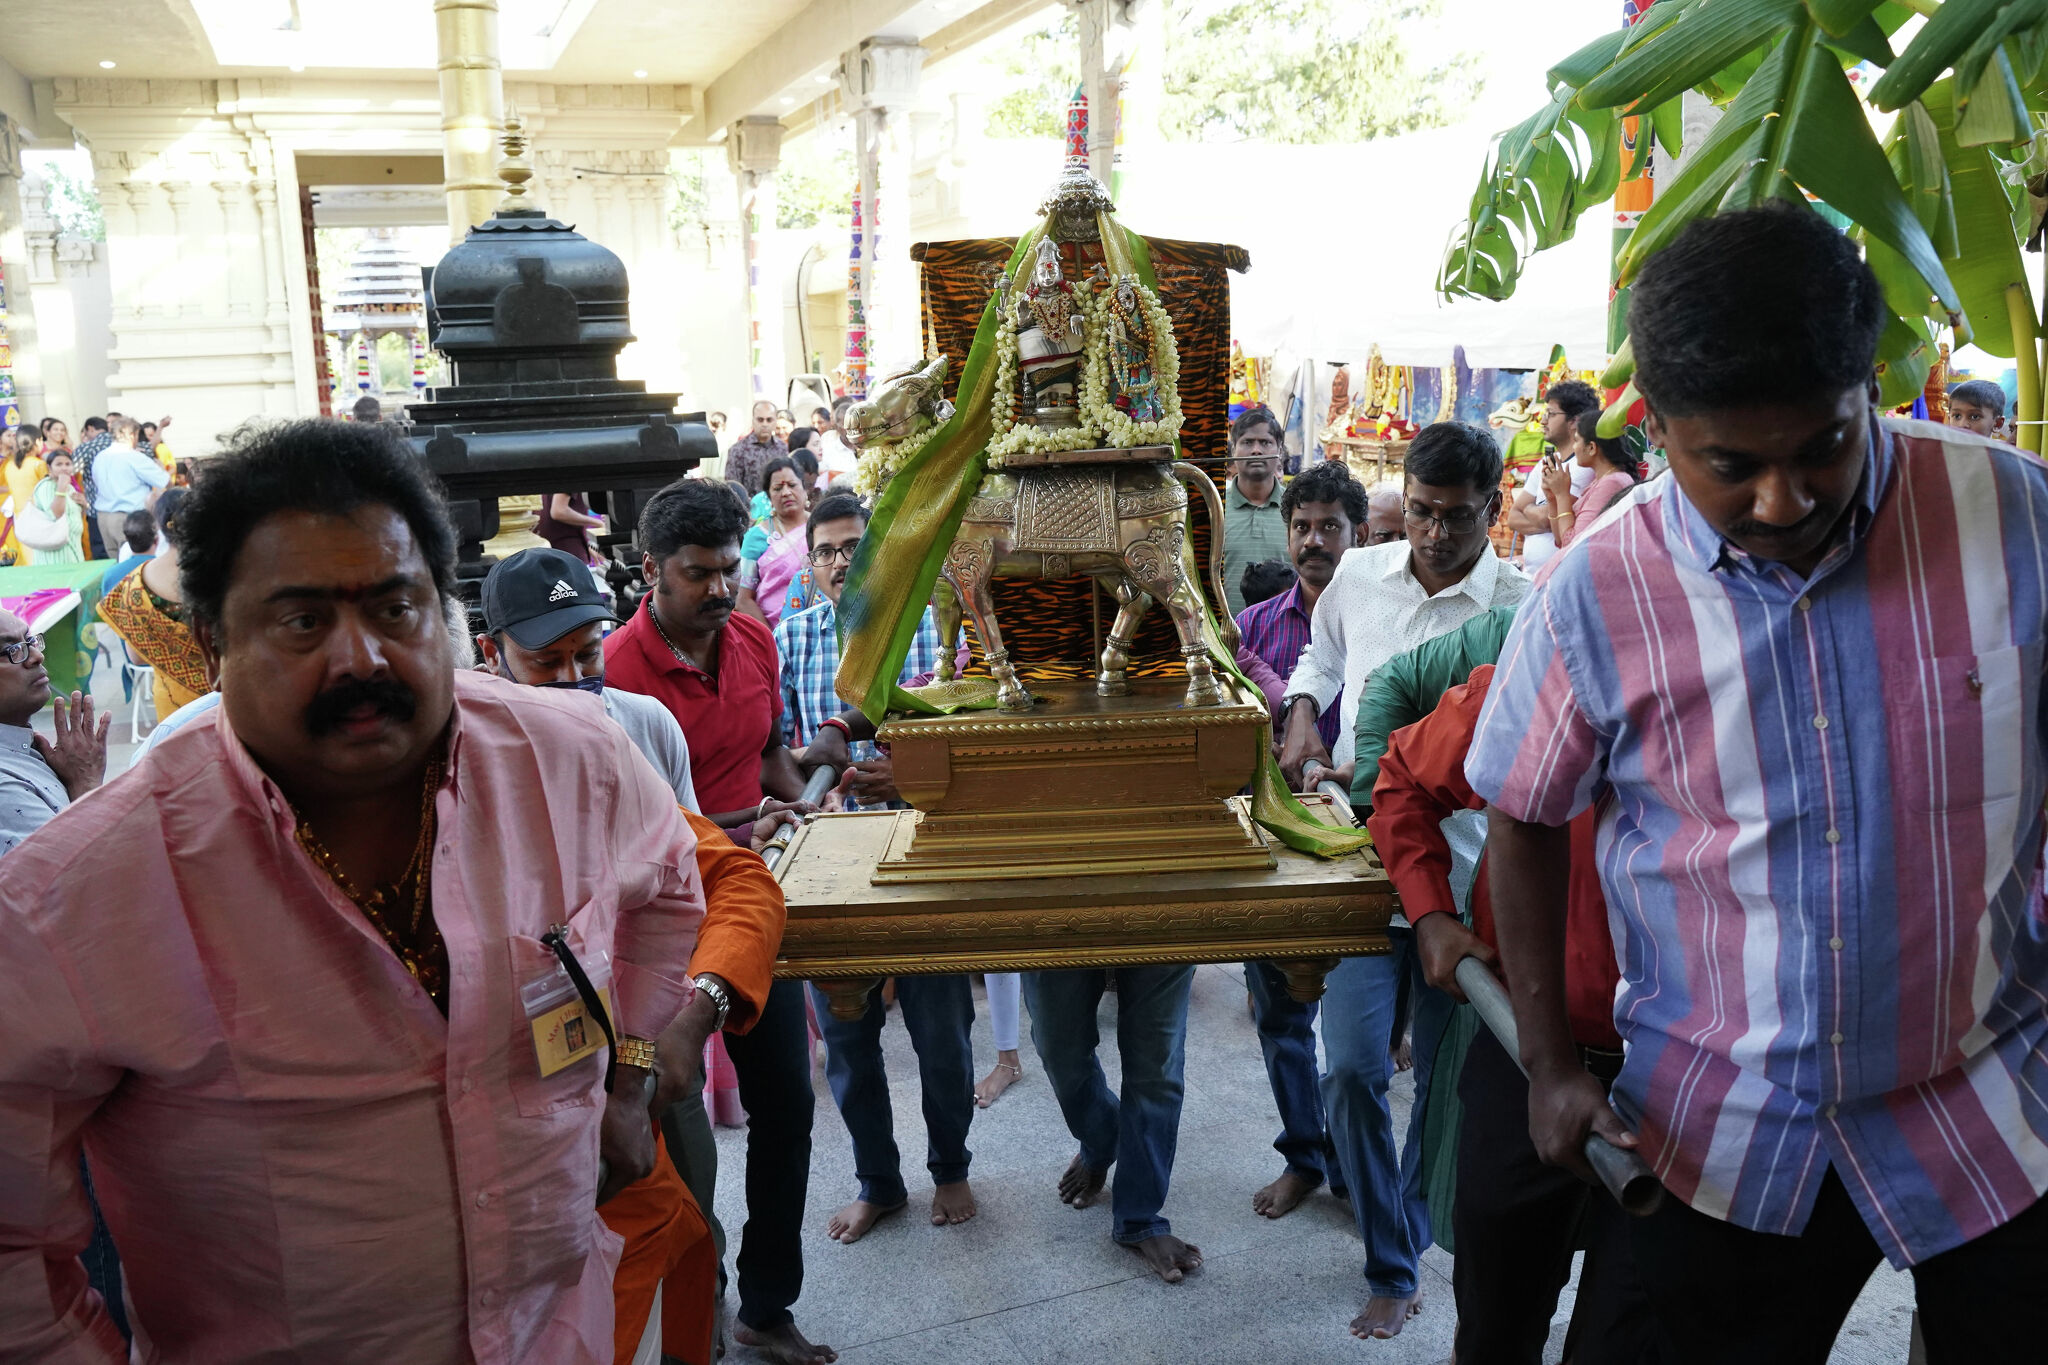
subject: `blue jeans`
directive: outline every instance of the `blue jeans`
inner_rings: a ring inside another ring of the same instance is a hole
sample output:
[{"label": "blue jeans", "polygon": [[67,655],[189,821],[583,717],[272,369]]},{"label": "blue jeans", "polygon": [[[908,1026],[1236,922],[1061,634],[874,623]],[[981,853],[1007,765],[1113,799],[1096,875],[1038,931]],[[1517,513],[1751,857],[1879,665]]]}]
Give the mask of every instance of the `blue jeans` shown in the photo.
[{"label": "blue jeans", "polygon": [[[928,1168],[937,1186],[967,1180],[971,1156],[966,1141],[974,1110],[970,1033],[975,1011],[967,976],[957,975],[907,975],[896,978],[896,998],[918,1059],[928,1143]],[[812,985],[818,1023],[826,1045],[826,1071],[832,1093],[851,1136],[861,1200],[884,1207],[899,1206],[908,1198],[893,1130],[893,1116],[880,1039],[886,1013],[879,989],[869,996],[867,1010],[859,1020],[840,1020],[831,1014],[827,998]]]},{"label": "blue jeans", "polygon": [[[1431,1242],[1430,1220],[1422,1191],[1421,1136],[1436,1049],[1452,1009],[1448,997],[1424,985],[1410,932],[1392,931],[1393,950],[1387,954],[1347,958],[1328,976],[1322,1007],[1323,1037],[1328,1069],[1323,1081],[1323,1096],[1339,1173],[1349,1192],[1365,1254],[1365,1276],[1370,1294],[1404,1298],[1416,1292],[1420,1254]],[[1404,1151],[1397,1155],[1387,1091],[1391,1075],[1389,1040],[1401,976],[1412,974],[1415,1097]]]},{"label": "blue jeans", "polygon": [[1096,1013],[1108,975],[1101,969],[1038,972],[1024,976],[1034,1043],[1085,1166],[1097,1172],[1118,1166],[1112,1197],[1113,1238],[1131,1245],[1171,1232],[1170,1223],[1160,1215],[1171,1177],[1183,1098],[1187,1015],[1194,967],[1161,965],[1117,968],[1117,1040],[1122,1072],[1121,1098],[1110,1091],[1096,1052],[1100,1040]]},{"label": "blue jeans", "polygon": [[[1262,1054],[1283,1129],[1273,1144],[1289,1170],[1312,1187],[1322,1185],[1336,1167],[1326,1124],[1318,1069],[1315,1024],[1318,1002],[1301,1003],[1288,996],[1284,974],[1267,962],[1245,963],[1246,985],[1252,999]],[[1333,1184],[1333,1191],[1344,1188],[1341,1176]]]}]

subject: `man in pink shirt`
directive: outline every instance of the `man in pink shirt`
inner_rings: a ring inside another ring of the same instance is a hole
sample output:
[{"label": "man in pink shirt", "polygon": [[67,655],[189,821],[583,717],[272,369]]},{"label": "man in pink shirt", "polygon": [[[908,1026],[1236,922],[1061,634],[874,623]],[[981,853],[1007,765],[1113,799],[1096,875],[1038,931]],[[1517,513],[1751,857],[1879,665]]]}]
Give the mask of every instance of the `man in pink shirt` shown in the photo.
[{"label": "man in pink shirt", "polygon": [[440,603],[453,584],[454,539],[430,480],[387,432],[367,426],[305,421],[258,434],[214,462],[179,519],[182,588],[223,704],[152,751],[137,768],[60,814],[0,865],[0,1360],[107,1362],[124,1358],[119,1339],[75,1258],[90,1228],[77,1168],[81,1142],[125,1268],[139,1355],[169,1363],[268,1359],[593,1363],[612,1359],[611,1275],[620,1243],[599,1221],[596,1203],[652,1167],[648,1045],[678,1014],[702,902],[691,834],[669,790],[592,699],[454,671]]}]

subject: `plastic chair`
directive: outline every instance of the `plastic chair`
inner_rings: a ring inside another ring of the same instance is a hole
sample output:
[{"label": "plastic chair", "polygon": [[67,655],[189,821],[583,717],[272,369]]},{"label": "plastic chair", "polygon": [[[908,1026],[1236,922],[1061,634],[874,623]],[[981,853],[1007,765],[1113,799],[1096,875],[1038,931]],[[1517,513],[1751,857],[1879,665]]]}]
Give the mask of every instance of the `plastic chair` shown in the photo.
[{"label": "plastic chair", "polygon": [[119,663],[124,688],[132,688],[130,744],[138,744],[147,732],[141,725],[140,716],[146,704],[152,716],[148,729],[153,729],[157,719],[154,697],[154,668],[136,658],[128,642],[116,632],[106,629],[105,634],[118,642],[120,647]]}]

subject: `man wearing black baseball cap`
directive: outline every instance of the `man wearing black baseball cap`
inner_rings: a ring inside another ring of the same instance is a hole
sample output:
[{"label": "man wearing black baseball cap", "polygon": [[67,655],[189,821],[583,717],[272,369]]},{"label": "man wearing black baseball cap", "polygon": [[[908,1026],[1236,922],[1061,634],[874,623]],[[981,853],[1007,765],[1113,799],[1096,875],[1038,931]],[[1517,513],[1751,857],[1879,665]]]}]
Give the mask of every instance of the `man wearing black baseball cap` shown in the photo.
[{"label": "man wearing black baseball cap", "polygon": [[604,625],[618,622],[586,564],[555,548],[522,549],[493,566],[482,589],[486,634],[477,639],[487,669],[520,684],[581,690],[601,696],[608,715],[619,724],[674,791],[679,806],[700,813],[691,778],[688,745],[675,717],[654,699],[604,688]]}]

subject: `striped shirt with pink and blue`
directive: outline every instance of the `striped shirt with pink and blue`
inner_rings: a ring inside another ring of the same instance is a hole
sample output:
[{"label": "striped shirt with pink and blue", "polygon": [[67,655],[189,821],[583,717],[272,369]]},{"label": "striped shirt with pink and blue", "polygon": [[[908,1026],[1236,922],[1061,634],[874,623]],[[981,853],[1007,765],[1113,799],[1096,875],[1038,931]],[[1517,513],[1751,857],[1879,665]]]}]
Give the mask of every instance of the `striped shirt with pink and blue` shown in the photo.
[{"label": "striped shirt with pink and blue", "polygon": [[2048,1185],[2048,933],[2041,874],[2048,759],[2042,668],[2048,612],[2048,467],[2007,447],[1924,422],[1874,422],[1870,459],[1843,537],[1808,579],[1726,544],[1668,477],[1639,489],[1545,568],[1507,643],[1466,769],[1474,788],[1510,816],[1554,825],[1599,802],[1599,858],[1622,975],[1614,1014],[1629,1055],[1612,1097],[1665,1185],[1696,1210],[1754,1230],[1791,1235],[1803,1229],[1824,1172],[1832,1164],[1891,1262],[1904,1267],[1970,1240],[2024,1212]]}]

